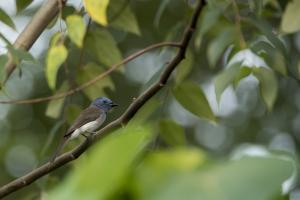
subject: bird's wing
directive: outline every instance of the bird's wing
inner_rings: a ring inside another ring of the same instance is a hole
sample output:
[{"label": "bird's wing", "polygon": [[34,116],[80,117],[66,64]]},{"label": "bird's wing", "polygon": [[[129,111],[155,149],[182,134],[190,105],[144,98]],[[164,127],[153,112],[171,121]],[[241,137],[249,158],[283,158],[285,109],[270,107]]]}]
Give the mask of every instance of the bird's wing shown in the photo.
[{"label": "bird's wing", "polygon": [[103,113],[103,111],[98,108],[93,107],[89,107],[87,108],[81,112],[81,113],[76,119],[69,129],[68,130],[64,136],[65,137],[67,137],[71,135],[75,130],[79,128],[85,124],[95,120],[100,117],[101,113]]}]

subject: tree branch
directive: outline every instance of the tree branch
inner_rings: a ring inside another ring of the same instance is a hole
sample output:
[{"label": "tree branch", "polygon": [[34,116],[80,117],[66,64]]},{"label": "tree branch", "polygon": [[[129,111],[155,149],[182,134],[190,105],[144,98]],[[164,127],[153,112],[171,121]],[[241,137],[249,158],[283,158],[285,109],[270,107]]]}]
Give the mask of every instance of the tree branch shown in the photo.
[{"label": "tree branch", "polygon": [[87,140],[82,143],[77,147],[71,151],[64,154],[60,156],[52,163],[47,163],[34,170],[27,174],[5,185],[0,188],[0,198],[8,195],[13,192],[18,190],[30,184],[36,180],[46,175],[52,171],[68,163],[77,158],[90,147],[92,143],[98,140],[110,132],[117,127],[127,123],[144,104],[164,86],[169,78],[172,72],[183,59],[184,59],[187,48],[197,24],[197,20],[205,4],[205,0],[200,0],[195,10],[191,21],[184,33],[182,41],[180,43],[180,48],[176,55],[173,59],[166,67],[160,75],[160,79],[151,86],[132,102],[128,108],[119,118],[112,122],[107,125],[96,133],[94,137]]},{"label": "tree branch", "polygon": [[161,42],[163,43],[158,43],[147,47],[129,56],[120,62],[112,66],[107,70],[97,76],[96,77],[81,85],[68,91],[64,92],[58,94],[45,97],[36,98],[32,99],[16,100],[0,100],[1,105],[2,104],[31,104],[38,103],[51,100],[59,99],[64,97],[69,96],[86,88],[92,85],[103,78],[111,73],[119,67],[142,55],[145,53],[154,49],[166,46],[180,47],[182,45],[181,44],[173,42]]},{"label": "tree branch", "polygon": [[[38,38],[43,31],[54,18],[55,18],[59,11],[61,5],[62,6],[66,4],[67,0],[48,0],[38,11],[20,34],[14,43],[14,47],[20,49],[29,50],[34,43]],[[5,83],[8,79],[16,67],[16,65],[13,60],[11,56],[9,56],[9,59],[5,66],[6,74],[3,82]]]}]

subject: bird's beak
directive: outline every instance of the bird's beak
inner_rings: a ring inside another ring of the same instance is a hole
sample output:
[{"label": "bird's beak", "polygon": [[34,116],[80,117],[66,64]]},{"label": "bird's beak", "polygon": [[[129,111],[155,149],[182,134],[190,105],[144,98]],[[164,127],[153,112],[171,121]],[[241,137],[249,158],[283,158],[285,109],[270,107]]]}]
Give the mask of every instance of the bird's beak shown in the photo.
[{"label": "bird's beak", "polygon": [[119,105],[114,103],[113,103],[112,102],[111,107],[115,107]]}]

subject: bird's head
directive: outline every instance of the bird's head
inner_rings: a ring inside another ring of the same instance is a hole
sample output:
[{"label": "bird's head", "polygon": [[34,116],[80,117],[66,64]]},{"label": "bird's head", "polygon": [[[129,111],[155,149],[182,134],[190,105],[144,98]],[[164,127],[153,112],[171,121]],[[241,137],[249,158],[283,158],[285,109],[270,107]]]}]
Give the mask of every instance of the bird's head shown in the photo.
[{"label": "bird's head", "polygon": [[118,106],[117,104],[113,103],[113,101],[108,98],[104,97],[100,97],[96,99],[92,102],[92,104],[91,105],[101,109],[105,111],[106,112],[107,112],[111,109],[116,106]]}]

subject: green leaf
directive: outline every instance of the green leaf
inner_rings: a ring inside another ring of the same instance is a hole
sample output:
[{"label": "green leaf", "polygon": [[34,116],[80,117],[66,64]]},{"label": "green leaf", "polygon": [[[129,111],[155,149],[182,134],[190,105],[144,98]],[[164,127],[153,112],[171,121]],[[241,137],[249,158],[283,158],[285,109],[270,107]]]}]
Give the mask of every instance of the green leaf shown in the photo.
[{"label": "green leaf", "polygon": [[240,81],[241,80],[246,77],[250,75],[252,72],[252,68],[248,67],[241,67],[239,71],[239,72],[235,78],[233,82],[233,86],[236,87],[237,87],[237,86]]},{"label": "green leaf", "polygon": [[300,31],[300,12],[299,14],[300,6],[300,1],[298,0],[293,0],[287,4],[286,8],[282,17],[281,26],[282,31],[288,33],[293,33],[298,31],[299,29]]},{"label": "green leaf", "polygon": [[12,45],[8,39],[1,33],[0,34],[0,39],[2,39],[4,43],[8,46],[12,46]]},{"label": "green leaf", "polygon": [[167,144],[172,145],[185,145],[186,143],[184,130],[182,127],[172,120],[161,120],[159,124],[160,131],[160,135]]},{"label": "green leaf", "polygon": [[70,104],[66,106],[64,113],[65,118],[68,123],[68,124],[72,124],[79,115],[80,114],[82,110],[78,105],[74,104]]},{"label": "green leaf", "polygon": [[203,91],[202,90],[198,85],[193,82],[186,81],[176,87],[173,91],[173,93],[177,101],[187,110],[201,118],[205,118],[210,120],[215,121],[216,119],[212,111]]},{"label": "green leaf", "polygon": [[65,21],[67,17],[73,14],[77,13],[76,7],[75,9],[74,7],[69,5],[65,5],[63,8],[62,13],[62,17]]},{"label": "green leaf", "polygon": [[[105,96],[105,89],[109,88],[112,90],[114,90],[114,84],[111,79],[110,76],[106,76],[106,77],[86,88],[83,91],[87,96],[90,100],[94,100],[96,98],[100,96]],[[101,73],[103,73],[103,68],[102,68],[97,65],[93,63],[89,63],[80,69],[78,73],[80,74],[77,78],[77,80],[80,85],[85,83],[91,80]]]},{"label": "green leaf", "polygon": [[73,42],[80,48],[82,47],[83,43],[84,36],[86,31],[86,28],[85,23],[82,17],[78,15],[70,15],[66,18],[66,22],[68,30],[68,34],[72,42]]},{"label": "green leaf", "polygon": [[[5,76],[5,66],[8,60],[8,57],[5,55],[0,55],[0,82],[2,82]],[[2,89],[2,85],[0,85],[0,89]]]},{"label": "green leaf", "polygon": [[208,56],[208,60],[211,67],[215,67],[216,64],[222,54],[229,45],[233,43],[236,36],[235,30],[236,29],[232,27],[224,29],[210,44],[209,44],[207,52]]},{"label": "green leaf", "polygon": [[106,13],[109,2],[109,0],[100,0],[102,1],[96,0],[84,0],[85,9],[86,9],[89,15],[93,20],[102,25],[105,26],[109,23],[107,21],[107,17]]},{"label": "green leaf", "polygon": [[88,33],[86,37],[86,41],[85,44],[86,46],[86,50],[93,58],[97,60],[99,64],[103,64],[105,66],[110,66],[121,61],[122,60],[122,56],[113,37],[111,35],[107,30],[98,28],[92,28]]},{"label": "green leaf", "polygon": [[[46,112],[46,116],[53,118],[58,118],[61,113],[61,109],[62,109],[65,98],[61,98],[59,99],[55,99],[50,101],[47,106]],[[65,81],[56,93],[56,94],[59,93],[66,91],[67,91],[68,87],[68,85],[66,81]]]},{"label": "green leaf", "polygon": [[266,105],[268,110],[271,111],[277,96],[278,89],[278,85],[276,77],[273,71],[262,67],[258,68],[253,68],[253,72],[256,77],[259,81],[260,85],[260,92],[263,99]]},{"label": "green leaf", "polygon": [[117,28],[133,33],[137,35],[140,35],[140,31],[136,17],[132,11],[130,7],[129,2],[128,0],[110,0],[109,6],[108,9],[108,18],[109,24],[113,27]]},{"label": "green leaf", "polygon": [[235,63],[228,67],[216,76],[215,81],[214,79],[215,91],[218,104],[219,103],[221,98],[221,96],[224,91],[235,79],[238,74],[239,74],[240,70],[241,63]]},{"label": "green leaf", "polygon": [[[184,148],[172,148],[171,150],[167,151],[152,152],[147,156],[136,171],[133,182],[133,186],[135,193],[137,199],[154,199],[160,195],[163,190],[168,189],[165,184],[170,184],[174,176],[181,174],[185,174],[189,172],[197,170],[201,166],[205,163],[206,159],[204,153],[198,149],[194,148],[182,149]],[[169,200],[168,198],[163,200]],[[187,198],[181,198],[184,199],[189,199]]]},{"label": "green leaf", "polygon": [[10,17],[4,10],[0,8],[0,21],[1,21],[5,24],[13,29],[15,29],[15,25],[13,21]]},{"label": "green leaf", "polygon": [[260,55],[263,54],[264,59],[271,68],[272,68],[283,75],[287,76],[287,70],[286,63],[284,57],[284,55],[270,44],[269,42],[263,41],[259,41],[257,42],[251,46],[251,48],[255,53]]},{"label": "green leaf", "polygon": [[16,4],[17,12],[20,12],[21,11],[31,4],[33,0],[16,0]]},{"label": "green leaf", "polygon": [[283,43],[278,37],[277,35],[276,35],[272,32],[273,28],[274,27],[271,27],[269,23],[262,19],[254,16],[250,16],[247,20],[260,30],[266,37],[280,52],[284,57],[286,59],[288,58],[287,51]]},{"label": "green leaf", "polygon": [[[137,199],[150,200],[182,200],[182,199],[197,200],[270,200],[277,196],[280,196],[282,183],[292,175],[293,171],[293,162],[276,158],[262,158],[248,157],[235,161],[233,161],[216,164],[201,170],[178,175],[174,174],[166,180],[160,181],[156,183],[162,183],[156,187],[151,188],[146,186],[142,191],[143,197]],[[139,183],[145,185],[142,181],[147,181],[144,175]],[[171,165],[168,170],[168,171],[172,170]],[[169,159],[165,158],[165,163]],[[147,171],[143,167],[141,170]],[[153,177],[156,171],[154,170]]]},{"label": "green leaf", "polygon": [[189,75],[192,70],[194,63],[194,59],[195,59],[191,51],[188,51],[186,55],[186,58],[176,67],[176,71],[175,78],[176,85],[181,84],[185,78]]},{"label": "green leaf", "polygon": [[17,65],[20,64],[20,63],[22,60],[27,61],[36,62],[36,61],[33,57],[28,51],[21,49],[14,48],[13,46],[7,46],[7,48],[11,54],[14,61]]},{"label": "green leaf", "polygon": [[129,124],[142,124],[146,122],[150,117],[156,110],[161,104],[161,100],[160,102],[156,97],[153,97],[145,103],[137,112],[129,122]]},{"label": "green leaf", "polygon": [[60,66],[63,64],[67,57],[68,52],[64,45],[62,44],[57,45],[51,46],[48,52],[46,60],[46,75],[49,87],[52,89],[55,89],[57,73]]},{"label": "green leaf", "polygon": [[57,186],[54,190],[49,193],[47,200],[67,199],[78,200],[86,199],[89,200],[104,200],[109,199],[118,192],[118,189],[128,181],[126,179],[133,168],[136,160],[140,156],[150,139],[150,133],[149,129],[138,126],[127,126],[127,127],[119,130],[115,133],[111,134],[102,141],[95,144],[88,153],[87,157],[80,159],[73,171],[68,175],[62,183]]}]

